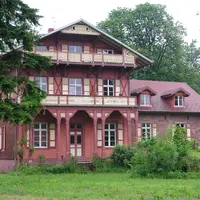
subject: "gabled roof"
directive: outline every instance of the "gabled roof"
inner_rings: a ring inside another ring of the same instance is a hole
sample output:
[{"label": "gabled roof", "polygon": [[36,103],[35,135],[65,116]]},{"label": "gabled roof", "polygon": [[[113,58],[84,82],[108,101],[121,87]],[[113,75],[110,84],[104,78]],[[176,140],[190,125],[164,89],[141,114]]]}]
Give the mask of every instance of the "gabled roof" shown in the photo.
[{"label": "gabled roof", "polygon": [[161,97],[163,98],[167,98],[172,96],[179,92],[182,92],[186,98],[187,97],[190,96],[190,93],[188,92],[184,89],[180,87],[181,88],[175,88],[170,90],[164,91]]},{"label": "gabled roof", "polygon": [[131,95],[137,95],[145,91],[149,91],[151,95],[152,96],[156,95],[156,92],[154,90],[147,86],[144,86],[144,87],[131,90]]},{"label": "gabled roof", "polygon": [[88,26],[98,32],[102,34],[102,36],[106,37],[113,41],[119,45],[127,49],[133,53],[141,59],[147,64],[145,65],[150,65],[154,62],[143,55],[136,51],[131,48],[123,43],[116,39],[110,35],[104,32],[98,28],[88,22],[83,19],[80,19],[64,26],[53,31],[44,35],[39,39],[41,39],[45,38],[56,33],[73,25],[78,24],[84,24]]},{"label": "gabled roof", "polygon": [[[199,112],[200,114],[200,95],[191,88],[187,83],[181,82],[169,82],[159,81],[139,80],[130,80],[130,92],[135,89],[140,88],[146,87],[147,86],[151,88],[157,93],[156,95],[151,97],[151,102],[152,106],[147,108],[146,106],[145,108],[139,107],[140,112],[141,111],[147,111],[168,112]],[[162,98],[162,95],[168,93],[172,94],[177,92],[180,91],[180,87],[182,92],[184,91],[186,93],[186,97],[184,99],[184,107],[181,108],[170,106],[168,99],[166,99]]]}]

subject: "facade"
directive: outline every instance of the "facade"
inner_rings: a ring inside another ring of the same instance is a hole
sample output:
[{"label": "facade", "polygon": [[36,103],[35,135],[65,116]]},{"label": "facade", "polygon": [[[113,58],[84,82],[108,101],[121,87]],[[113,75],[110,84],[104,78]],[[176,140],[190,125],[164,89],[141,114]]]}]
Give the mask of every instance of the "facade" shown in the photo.
[{"label": "facade", "polygon": [[136,133],[137,115],[137,111],[134,109],[137,105],[136,97],[130,95],[130,86],[129,77],[132,70],[137,68],[151,65],[152,61],[85,21],[81,19],[71,24],[54,31],[50,29],[51,32],[40,38],[39,45],[35,46],[33,51],[37,54],[51,57],[54,66],[41,74],[37,74],[35,70],[28,70],[20,71],[18,75],[28,76],[30,80],[35,80],[39,87],[43,90],[47,92],[47,97],[43,101],[39,112],[35,119],[33,124],[26,125],[18,125],[16,133],[11,125],[2,125],[1,132],[0,160],[15,160],[17,156],[13,154],[13,148],[22,135],[26,135],[25,162],[30,159],[29,147],[34,147],[35,151],[31,157],[34,163],[38,161],[38,155],[44,155],[47,162],[60,162],[68,159],[72,156],[76,156],[80,162],[89,161],[95,153],[99,156],[107,156],[112,152],[112,148],[117,144],[131,144]]},{"label": "facade", "polygon": [[[30,80],[35,80],[39,87],[43,90],[47,92],[47,97],[43,101],[37,116],[32,124],[26,125],[18,125],[16,129],[11,125],[1,123],[0,128],[0,169],[9,170],[5,166],[13,166],[17,157],[13,152],[13,148],[22,135],[26,135],[25,160],[27,163],[30,159],[34,162],[38,162],[38,155],[44,155],[47,162],[52,163],[68,160],[71,156],[75,156],[81,162],[88,162],[95,154],[101,157],[107,156],[111,153],[114,146],[118,144],[130,145],[139,140],[148,138],[165,132],[169,124],[184,126],[187,130],[187,135],[189,139],[192,137],[198,138],[198,131],[200,127],[199,118],[200,107],[198,103],[200,99],[199,95],[194,91],[185,83],[177,83],[150,81],[129,80],[130,74],[133,70],[142,67],[151,65],[152,61],[85,21],[81,19],[73,23],[56,30],[52,30],[40,39],[40,45],[35,46],[34,53],[51,57],[54,66],[41,74],[37,74],[34,70],[28,70],[20,71],[19,75],[28,76]],[[34,147],[34,153],[30,156],[29,147]]]},{"label": "facade", "polygon": [[185,83],[181,82],[169,82],[157,81],[135,80],[130,80],[131,95],[137,97],[139,118],[138,121],[138,139],[147,138],[151,136],[162,136],[167,130],[170,124],[172,127],[179,126],[186,128],[187,136],[188,139],[194,138],[199,145],[200,127],[200,97],[190,86]]}]

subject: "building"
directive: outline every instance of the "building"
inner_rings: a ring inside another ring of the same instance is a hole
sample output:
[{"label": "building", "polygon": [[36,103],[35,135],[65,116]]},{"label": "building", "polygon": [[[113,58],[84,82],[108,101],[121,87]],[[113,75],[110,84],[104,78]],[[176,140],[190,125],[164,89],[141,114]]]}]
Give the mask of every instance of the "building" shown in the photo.
[{"label": "building", "polygon": [[181,82],[169,82],[157,81],[135,80],[130,80],[131,95],[137,97],[139,117],[138,122],[138,139],[150,137],[150,134],[154,136],[165,133],[169,125],[172,125],[172,127],[179,126],[186,128],[187,137],[188,139],[195,138],[197,143],[199,143],[200,129],[200,95],[195,92],[190,86],[185,83]]},{"label": "building", "polygon": [[35,80],[40,88],[47,92],[47,96],[42,103],[40,110],[33,123],[25,126],[19,125],[17,128],[17,136],[15,140],[13,128],[12,125],[2,126],[0,134],[1,141],[0,150],[0,160],[15,160],[16,158],[13,152],[13,147],[22,135],[26,135],[27,141],[25,152],[25,161],[29,161],[29,148],[34,146],[35,150],[31,159],[36,162],[40,154],[44,155],[48,162],[58,162],[66,160],[75,155],[79,161],[89,161],[95,153],[101,156],[108,156],[112,151],[112,147],[118,144],[130,144],[134,140],[132,132],[136,133],[137,115],[137,111],[134,109],[137,105],[136,96],[130,96],[130,86],[129,77],[132,70],[137,68],[151,65],[152,61],[109,35],[103,32],[82,19],[56,30],[49,29],[49,33],[40,38],[40,45],[35,46],[34,53],[51,57],[54,67],[40,74],[33,70],[27,70],[21,71],[19,75],[23,75],[28,76],[30,80]]},{"label": "building", "polygon": [[[129,80],[130,74],[134,69],[151,65],[152,61],[109,35],[103,32],[82,19],[56,30],[50,29],[48,33],[40,38],[40,45],[35,46],[34,53],[51,57],[54,67],[47,70],[42,74],[38,74],[33,69],[21,71],[20,74],[28,76],[30,80],[35,80],[40,88],[47,92],[47,97],[43,100],[40,110],[33,123],[28,125],[18,125],[16,136],[13,126],[9,124],[1,124],[0,129],[0,170],[7,170],[13,166],[17,157],[14,153],[13,148],[22,135],[26,135],[26,140],[25,154],[24,158],[27,163],[30,158],[34,162],[38,162],[38,155],[44,155],[47,162],[52,163],[61,162],[67,160],[72,156],[76,156],[80,162],[86,162],[90,160],[95,153],[101,157],[110,155],[113,147],[117,144],[121,144],[128,145],[133,144],[139,140],[165,132],[169,124],[178,125],[182,126],[186,128],[188,138],[194,137],[198,138],[199,122],[199,95],[185,83],[178,83],[151,81]],[[34,147],[34,153],[30,156],[29,147]]]}]

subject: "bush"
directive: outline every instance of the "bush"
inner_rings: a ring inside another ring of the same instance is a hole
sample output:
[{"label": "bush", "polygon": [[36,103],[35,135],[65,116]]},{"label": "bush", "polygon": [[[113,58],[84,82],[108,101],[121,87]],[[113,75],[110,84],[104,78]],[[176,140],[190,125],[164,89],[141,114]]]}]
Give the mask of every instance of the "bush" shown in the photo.
[{"label": "bush", "polygon": [[174,133],[170,137],[168,136],[161,140],[156,140],[155,138],[148,140],[139,142],[137,145],[136,150],[131,163],[132,174],[138,176],[149,177],[156,176],[162,176],[166,178],[173,177],[179,177],[186,176],[182,173],[190,171],[199,171],[200,169],[199,165],[200,163],[196,158],[190,158],[190,152],[193,147],[193,142],[188,141],[186,138],[186,133],[185,128],[177,127]]},{"label": "bush", "polygon": [[134,155],[135,151],[135,148],[134,147],[118,145],[115,147],[114,148],[112,154],[111,153],[110,158],[114,166],[119,167],[130,168],[130,166],[131,160]]},{"label": "bush", "polygon": [[144,144],[139,144],[135,154],[133,158],[132,159],[132,172],[138,176],[147,176],[150,174],[162,174],[167,173],[173,171],[175,171],[178,158],[178,154],[176,150],[176,147],[173,142],[169,140],[165,140],[157,141],[154,139],[152,140],[148,140],[144,142],[141,142]]}]

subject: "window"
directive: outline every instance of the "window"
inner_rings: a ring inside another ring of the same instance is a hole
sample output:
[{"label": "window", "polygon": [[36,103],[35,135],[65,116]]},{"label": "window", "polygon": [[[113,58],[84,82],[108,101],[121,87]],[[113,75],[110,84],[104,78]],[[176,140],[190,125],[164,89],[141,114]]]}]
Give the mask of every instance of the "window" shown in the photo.
[{"label": "window", "polygon": [[43,45],[39,46],[35,46],[35,50],[38,51],[48,51],[48,47]]},{"label": "window", "polygon": [[34,126],[34,147],[37,148],[47,148],[48,144],[47,146],[48,138],[47,123],[35,123]]},{"label": "window", "polygon": [[69,46],[69,52],[72,53],[81,53],[82,51],[82,46],[70,45]]},{"label": "window", "polygon": [[185,124],[183,123],[176,123],[176,127],[177,126],[184,128],[185,128]]},{"label": "window", "polygon": [[113,50],[108,49],[104,49],[103,52],[103,54],[113,54]]},{"label": "window", "polygon": [[69,78],[69,94],[72,95],[82,95],[82,82],[81,78]]},{"label": "window", "polygon": [[114,80],[110,79],[105,79],[107,80],[103,80],[103,86],[104,92],[104,96],[114,96]]},{"label": "window", "polygon": [[105,124],[105,146],[107,147],[111,147],[116,145],[116,127],[114,123],[107,123],[109,124]]},{"label": "window", "polygon": [[183,107],[183,96],[175,96],[175,107]]},{"label": "window", "polygon": [[145,123],[143,123],[142,126],[142,138],[145,139],[150,139],[151,135],[151,124]]},{"label": "window", "polygon": [[140,105],[143,106],[150,106],[150,95],[146,94],[141,94],[140,97]]},{"label": "window", "polygon": [[47,92],[47,78],[45,77],[35,77],[35,80],[37,85],[42,91]]}]

